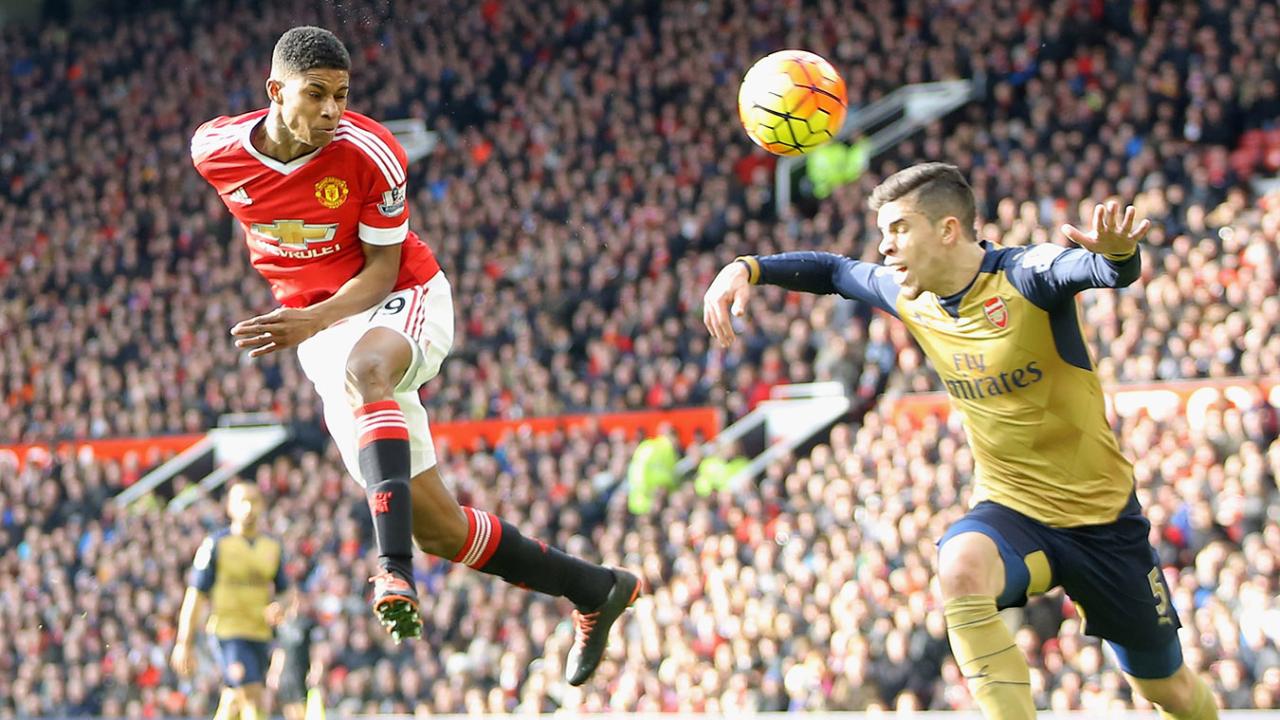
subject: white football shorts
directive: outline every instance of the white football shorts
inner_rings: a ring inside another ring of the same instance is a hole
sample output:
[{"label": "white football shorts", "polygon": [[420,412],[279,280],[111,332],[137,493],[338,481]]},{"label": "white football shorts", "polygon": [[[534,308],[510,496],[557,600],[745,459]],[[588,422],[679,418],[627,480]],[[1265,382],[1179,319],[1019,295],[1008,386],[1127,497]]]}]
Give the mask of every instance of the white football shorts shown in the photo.
[{"label": "white football shorts", "polygon": [[418,389],[437,375],[454,339],[454,320],[451,287],[443,272],[439,272],[423,285],[393,292],[374,308],[338,322],[305,341],[298,348],[298,357],[304,372],[314,385],[323,402],[325,421],[349,472],[362,487],[367,485],[360,473],[355,415],[345,385],[347,359],[358,340],[371,328],[384,327],[394,330],[406,338],[413,348],[413,360],[395,391],[394,398],[403,412],[410,434],[411,472],[414,477],[437,463],[426,412],[418,395]]}]

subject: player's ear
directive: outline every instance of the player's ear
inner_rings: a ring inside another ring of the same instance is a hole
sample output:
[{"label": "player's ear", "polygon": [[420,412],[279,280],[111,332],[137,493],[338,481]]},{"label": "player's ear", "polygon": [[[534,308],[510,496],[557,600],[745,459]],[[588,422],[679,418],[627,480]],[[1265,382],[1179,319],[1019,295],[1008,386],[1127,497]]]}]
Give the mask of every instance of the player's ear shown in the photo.
[{"label": "player's ear", "polygon": [[954,216],[944,216],[941,221],[938,231],[943,244],[948,245],[954,244],[960,238],[960,228],[959,219]]},{"label": "player's ear", "polygon": [[279,104],[283,104],[283,82],[274,78],[268,78],[265,84],[266,91],[269,99],[272,103]]}]

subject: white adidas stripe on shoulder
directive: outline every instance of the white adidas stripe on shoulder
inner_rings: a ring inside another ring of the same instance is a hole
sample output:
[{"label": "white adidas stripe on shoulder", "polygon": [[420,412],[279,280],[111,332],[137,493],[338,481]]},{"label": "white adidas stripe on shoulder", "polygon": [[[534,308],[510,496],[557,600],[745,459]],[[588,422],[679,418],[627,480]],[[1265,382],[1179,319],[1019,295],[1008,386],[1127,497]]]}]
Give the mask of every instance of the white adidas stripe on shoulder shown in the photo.
[{"label": "white adidas stripe on shoulder", "polygon": [[390,187],[397,187],[405,183],[405,172],[398,159],[385,142],[374,134],[361,129],[346,121],[340,121],[339,129],[334,139],[343,139],[356,146],[377,165]]},{"label": "white adidas stripe on shoulder", "polygon": [[357,147],[378,166],[390,187],[397,187],[404,183],[404,173],[398,161],[394,158],[388,159],[373,141],[350,128],[344,128],[337,133],[335,137],[349,142]]},{"label": "white adidas stripe on shoulder", "polygon": [[383,139],[373,132],[358,126],[347,120],[342,120],[340,124],[340,129],[345,130],[367,141],[369,147],[376,152],[403,178],[403,172],[397,156]]},{"label": "white adidas stripe on shoulder", "polygon": [[192,137],[190,148],[192,156],[197,157],[207,155],[217,150],[235,143],[238,139],[238,133],[215,130],[199,133]]},{"label": "white adidas stripe on shoulder", "polygon": [[191,152],[193,157],[205,155],[234,143],[238,141],[247,123],[254,118],[245,118],[235,123],[209,128],[202,131],[198,129],[191,139]]},{"label": "white adidas stripe on shoulder", "polygon": [[397,174],[389,164],[367,144],[366,140],[358,137],[346,129],[342,129],[335,135],[335,139],[346,141],[360,149],[363,154],[377,167],[390,187],[396,187],[400,184]]}]

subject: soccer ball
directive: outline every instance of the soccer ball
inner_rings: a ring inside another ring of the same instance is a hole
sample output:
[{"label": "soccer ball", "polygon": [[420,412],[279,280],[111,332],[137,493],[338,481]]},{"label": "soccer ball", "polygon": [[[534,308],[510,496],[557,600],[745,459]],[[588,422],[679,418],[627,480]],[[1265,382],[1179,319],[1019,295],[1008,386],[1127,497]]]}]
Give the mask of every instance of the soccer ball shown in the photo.
[{"label": "soccer ball", "polygon": [[774,154],[787,156],[803,154],[833,138],[843,123],[847,108],[847,95],[844,81],[827,60],[816,54],[800,50],[782,50],[758,60],[747,72],[741,85],[738,98],[740,119],[750,138],[759,146]]}]

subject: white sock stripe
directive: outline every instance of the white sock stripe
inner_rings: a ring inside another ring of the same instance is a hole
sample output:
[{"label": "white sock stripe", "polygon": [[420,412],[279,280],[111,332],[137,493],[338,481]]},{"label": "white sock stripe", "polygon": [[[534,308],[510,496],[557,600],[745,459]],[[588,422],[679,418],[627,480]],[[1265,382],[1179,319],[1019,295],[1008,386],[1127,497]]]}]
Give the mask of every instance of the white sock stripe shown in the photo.
[{"label": "white sock stripe", "polygon": [[409,426],[405,423],[386,422],[385,422],[362,426],[358,429],[361,434],[374,430],[386,428],[399,428],[407,431]]},{"label": "white sock stripe", "polygon": [[492,522],[488,513],[478,511],[478,517],[482,518],[484,530],[483,538],[479,539],[476,545],[476,556],[473,560],[473,563],[479,563],[480,559],[482,558],[492,536]]},{"label": "white sock stripe", "polygon": [[481,520],[478,513],[471,511],[471,518],[474,525],[474,533],[471,539],[471,544],[467,547],[462,559],[463,564],[469,566],[474,562],[476,544],[479,539],[482,532]]},{"label": "white sock stripe", "polygon": [[396,421],[389,420],[385,421],[382,421],[370,423],[365,423],[358,426],[360,431],[363,432],[370,430],[387,427],[395,427],[408,428],[407,422],[403,421]]},{"label": "white sock stripe", "polygon": [[358,434],[362,437],[372,432],[375,432],[381,430],[397,430],[407,436],[410,432],[407,425],[382,425],[372,427],[362,428],[358,430]]},{"label": "white sock stripe", "polygon": [[481,557],[491,535],[491,524],[487,513],[477,511],[473,511],[476,522],[476,535],[473,541],[472,548],[464,560],[464,564],[471,566],[478,562]]},{"label": "white sock stripe", "polygon": [[378,411],[359,416],[357,419],[358,422],[367,422],[382,419],[399,418],[404,419],[403,411],[397,407],[395,410],[386,410]]},{"label": "white sock stripe", "polygon": [[477,512],[473,512],[473,517],[475,524],[475,530],[471,545],[463,559],[463,563],[469,566],[474,562],[477,556],[477,547],[484,532],[484,524],[481,514]]}]

